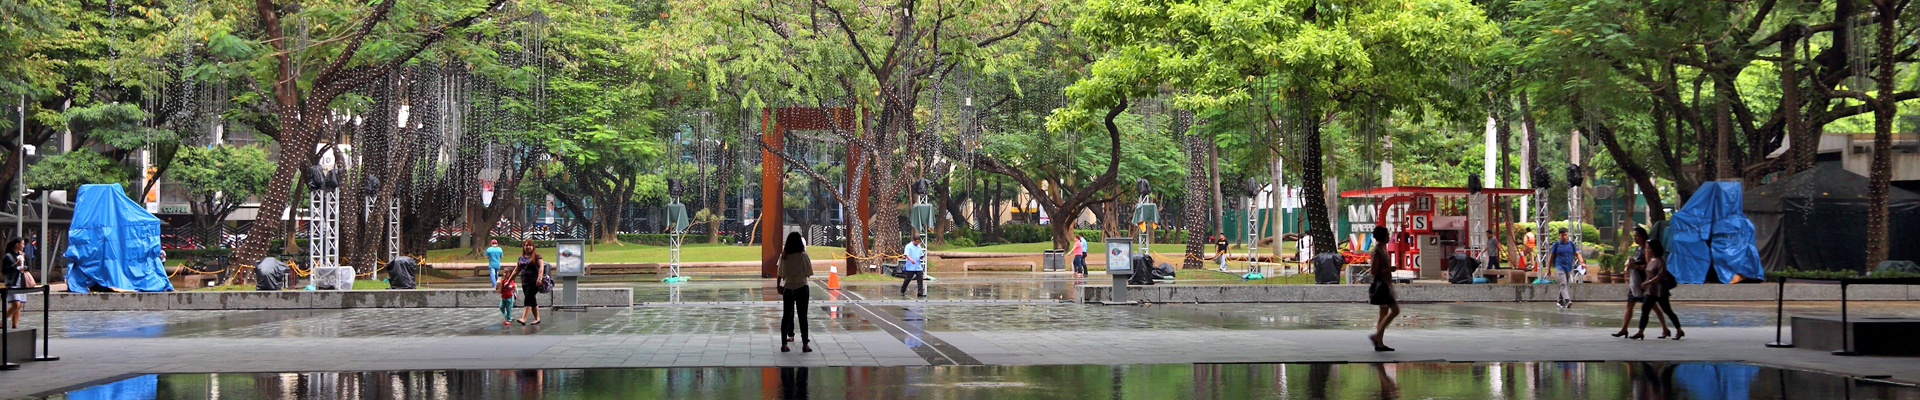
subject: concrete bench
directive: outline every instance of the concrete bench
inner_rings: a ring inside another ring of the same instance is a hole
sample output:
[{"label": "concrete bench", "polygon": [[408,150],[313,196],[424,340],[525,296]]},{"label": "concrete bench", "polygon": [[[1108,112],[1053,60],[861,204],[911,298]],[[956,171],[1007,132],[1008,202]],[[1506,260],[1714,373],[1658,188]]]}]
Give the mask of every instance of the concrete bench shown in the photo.
[{"label": "concrete bench", "polygon": [[[1528,275],[1526,271],[1513,269],[1487,269],[1483,268],[1476,271],[1478,275],[1489,277],[1496,283],[1528,283]],[[1491,277],[1498,277],[1498,279],[1492,279]]]},{"label": "concrete bench", "polygon": [[10,330],[6,333],[7,355],[6,362],[21,363],[33,361],[37,354],[37,342],[41,339],[36,328]]},{"label": "concrete bench", "polygon": [[981,267],[1013,267],[1024,268],[1031,272],[1038,272],[1038,268],[1036,263],[1029,261],[971,261],[962,263],[963,271],[971,271],[976,268]]}]

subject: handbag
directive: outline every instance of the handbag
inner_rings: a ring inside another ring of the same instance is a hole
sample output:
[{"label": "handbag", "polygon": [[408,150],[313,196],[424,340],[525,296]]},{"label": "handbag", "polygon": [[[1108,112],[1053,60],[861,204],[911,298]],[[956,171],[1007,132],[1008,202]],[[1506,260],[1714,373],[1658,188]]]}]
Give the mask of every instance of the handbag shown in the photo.
[{"label": "handbag", "polygon": [[37,288],[39,285],[34,276],[29,272],[21,270],[22,288]]},{"label": "handbag", "polygon": [[539,293],[551,293],[554,286],[554,281],[550,275],[543,275],[539,282]]}]

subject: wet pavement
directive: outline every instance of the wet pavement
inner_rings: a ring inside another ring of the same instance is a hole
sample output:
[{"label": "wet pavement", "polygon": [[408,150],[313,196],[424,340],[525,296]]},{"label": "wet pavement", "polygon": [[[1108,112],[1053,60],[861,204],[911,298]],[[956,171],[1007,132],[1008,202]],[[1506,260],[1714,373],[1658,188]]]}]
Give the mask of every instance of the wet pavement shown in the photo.
[{"label": "wet pavement", "polygon": [[862,367],[471,370],[230,374],[148,374],[52,394],[53,399],[199,399],[222,398],[301,399],[386,398],[459,399],[634,398],[899,399],[903,398],[1110,399],[1251,399],[1410,398],[1515,399],[1920,399],[1920,388],[1814,372],[1726,362],[1521,362],[1511,363],[1192,364],[1024,366],[1004,367]]},{"label": "wet pavement", "polygon": [[[538,331],[500,325],[499,313],[490,309],[360,309],[326,310],[63,312],[52,314],[53,336],[63,338],[313,338],[478,336],[523,334],[552,335],[707,334],[768,333],[777,330],[781,306],[771,302],[734,302],[590,309],[583,312],[542,311],[547,319]],[[816,333],[879,331],[874,322],[863,318],[855,307],[914,314],[924,330],[957,332],[1050,330],[1057,331],[1141,330],[1146,331],[1355,329],[1371,328],[1376,308],[1363,304],[1332,303],[1164,305],[1113,307],[1051,302],[939,302],[857,301],[843,296],[841,301],[816,305],[811,313]],[[1569,310],[1543,303],[1437,303],[1404,305],[1397,327],[1428,329],[1618,328],[1624,307],[1621,303],[1584,303]],[[1773,305],[1750,302],[1688,302],[1675,305],[1686,327],[1773,327],[1776,320]],[[1920,317],[1920,305],[1912,302],[1861,302],[1851,305],[1854,315]],[[1836,302],[1797,302],[1788,304],[1788,315],[1837,315]],[[38,320],[29,318],[22,327],[38,326]],[[1656,319],[1649,328],[1659,329]]]},{"label": "wet pavement", "polygon": [[[1074,285],[1084,284],[1088,281],[1066,279],[1026,280],[954,277],[928,282],[925,300],[938,301],[991,301],[1058,302],[1071,301]],[[606,284],[598,286],[633,288],[635,304],[687,304],[733,302],[778,302],[778,295],[772,290],[773,282],[766,280],[704,280],[674,284],[646,282],[619,284]],[[919,300],[917,287],[911,288],[907,296],[900,296],[899,282],[843,282],[842,290],[835,292],[826,290],[822,284],[810,285],[814,300],[860,299],[865,300],[895,299],[900,300]]]},{"label": "wet pavement", "polygon": [[[27,363],[20,371],[0,372],[0,398],[57,392],[91,383],[134,379],[131,398],[204,398],[216,392],[246,398],[418,397],[423,398],[767,397],[803,376],[813,384],[797,390],[819,398],[974,398],[1005,395],[1015,398],[1339,398],[1379,396],[1381,369],[1405,398],[1844,398],[1849,389],[1859,398],[1920,399],[1911,389],[1836,378],[1791,378],[1805,372],[1703,361],[1742,362],[1920,383],[1920,363],[1900,357],[1834,357],[1822,349],[1769,349],[1759,345],[1774,340],[1775,309],[1772,302],[1676,302],[1688,333],[1686,341],[1629,341],[1606,336],[1620,325],[1621,303],[1584,303],[1567,310],[1543,303],[1407,303],[1388,336],[1400,352],[1374,353],[1364,338],[1375,318],[1376,307],[1351,303],[1092,305],[1063,302],[1078,280],[945,277],[928,285],[928,299],[900,297],[897,282],[849,282],[837,293],[815,285],[809,325],[817,353],[779,353],[780,306],[763,280],[707,280],[680,284],[595,282],[633,287],[641,306],[568,312],[544,310],[540,326],[504,325],[492,309],[402,309],[59,312],[51,320],[56,362]],[[1854,316],[1920,316],[1920,302],[1854,302]],[[1748,395],[1716,395],[1691,388],[1711,374],[1713,381],[1740,382]],[[1788,303],[1787,315],[1836,315],[1838,302]],[[1664,396],[1628,395],[1641,386],[1665,388]]]}]

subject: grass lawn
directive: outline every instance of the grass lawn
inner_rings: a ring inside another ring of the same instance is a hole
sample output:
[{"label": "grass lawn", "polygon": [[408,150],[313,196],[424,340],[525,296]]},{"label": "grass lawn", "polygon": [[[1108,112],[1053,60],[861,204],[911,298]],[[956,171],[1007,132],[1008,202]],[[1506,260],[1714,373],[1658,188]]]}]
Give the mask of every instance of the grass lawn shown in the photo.
[{"label": "grass lawn", "polygon": [[[634,263],[667,262],[669,247],[635,244],[590,246],[586,258],[590,263]],[[683,262],[755,261],[760,259],[760,247],[719,244],[685,244],[681,256]],[[956,248],[936,245],[933,250],[957,252],[1038,254],[1053,247],[1050,242],[1005,244],[978,247]],[[485,258],[476,254],[470,255],[468,249],[444,249],[428,251],[426,263],[485,263]],[[809,253],[816,259],[844,259],[845,251],[841,247],[809,246]],[[1157,254],[1170,254],[1184,251],[1184,246],[1176,244],[1155,244],[1153,248]],[[506,253],[502,263],[511,263],[518,255],[518,248],[502,246]],[[548,260],[555,259],[554,248],[537,249]],[[1244,254],[1244,247],[1228,250],[1235,254]],[[1089,242],[1090,246],[1100,247],[1099,243]],[[1283,249],[1292,249],[1290,241]],[[176,265],[173,260],[169,260],[169,266]]]},{"label": "grass lawn", "polygon": [[[619,245],[600,245],[590,246],[585,258],[591,263],[632,263],[667,262],[669,257],[669,247],[634,244]],[[681,260],[687,262],[755,261],[760,259],[760,246],[737,246],[721,244],[687,244],[682,247]],[[445,249],[428,251],[427,263],[461,262],[466,263],[486,263],[484,256],[469,254],[467,249]],[[816,258],[838,257],[844,253],[843,249],[835,247],[809,246],[808,252]],[[519,249],[504,247],[503,264],[510,264],[519,254]],[[554,260],[556,256],[554,247],[537,249],[546,260]]]}]

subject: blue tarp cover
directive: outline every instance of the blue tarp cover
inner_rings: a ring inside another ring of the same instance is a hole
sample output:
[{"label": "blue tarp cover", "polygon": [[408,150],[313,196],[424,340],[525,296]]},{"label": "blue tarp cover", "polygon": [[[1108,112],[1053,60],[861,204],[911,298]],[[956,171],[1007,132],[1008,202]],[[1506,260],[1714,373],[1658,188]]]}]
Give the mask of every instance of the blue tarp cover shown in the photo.
[{"label": "blue tarp cover", "polygon": [[144,292],[173,291],[164,269],[160,242],[160,220],[125,195],[121,186],[116,184],[88,184],[80,188],[69,234],[69,245],[64,255],[70,263],[66,278],[69,290],[84,293],[97,286]]},{"label": "blue tarp cover", "polygon": [[1693,284],[1704,283],[1710,266],[1717,274],[1720,282],[1730,282],[1735,274],[1757,279],[1765,279],[1754,239],[1754,224],[1744,215],[1742,190],[1739,182],[1708,182],[1703,184],[1673,217],[1666,231],[1668,252],[1667,266],[1679,283]]}]

